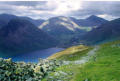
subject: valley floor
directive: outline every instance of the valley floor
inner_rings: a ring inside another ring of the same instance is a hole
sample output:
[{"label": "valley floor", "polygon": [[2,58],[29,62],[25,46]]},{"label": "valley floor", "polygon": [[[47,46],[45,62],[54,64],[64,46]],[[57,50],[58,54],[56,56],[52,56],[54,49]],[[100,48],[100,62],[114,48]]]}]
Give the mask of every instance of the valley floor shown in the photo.
[{"label": "valley floor", "polygon": [[86,47],[87,49],[81,51],[77,51],[73,53],[69,54],[63,54],[62,56],[58,57],[57,58],[64,61],[64,65],[61,66],[57,68],[56,69],[54,72],[49,73],[43,81],[75,81],[120,81],[120,76],[119,78],[120,70],[120,41],[114,41],[116,42],[112,42],[100,45],[99,47]]}]

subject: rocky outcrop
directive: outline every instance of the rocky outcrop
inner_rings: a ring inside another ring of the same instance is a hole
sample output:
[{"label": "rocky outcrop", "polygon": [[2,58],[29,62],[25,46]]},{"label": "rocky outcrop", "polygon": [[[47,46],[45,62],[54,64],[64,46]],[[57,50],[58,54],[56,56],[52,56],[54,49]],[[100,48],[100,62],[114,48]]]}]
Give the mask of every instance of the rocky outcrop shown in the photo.
[{"label": "rocky outcrop", "polygon": [[0,58],[0,81],[41,81],[41,79],[43,79],[49,72],[54,71],[54,68],[59,66],[63,63],[61,61],[55,60],[48,60],[44,59],[46,60],[40,59],[39,61],[36,65],[36,63],[30,63],[18,62],[14,62],[10,59],[6,59]]}]

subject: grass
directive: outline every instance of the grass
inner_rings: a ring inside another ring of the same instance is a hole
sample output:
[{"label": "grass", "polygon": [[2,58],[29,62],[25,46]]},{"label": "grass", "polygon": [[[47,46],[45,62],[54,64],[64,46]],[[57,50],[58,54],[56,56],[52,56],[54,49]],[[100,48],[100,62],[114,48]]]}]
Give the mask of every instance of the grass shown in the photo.
[{"label": "grass", "polygon": [[[120,76],[119,78],[120,72],[120,41],[114,41],[116,42],[111,42],[104,44],[100,45],[100,47],[98,51],[97,51],[95,56],[88,62],[83,65],[78,64],[74,64],[64,65],[57,68],[56,67],[56,71],[51,73],[50,75],[54,77],[54,78],[58,78],[59,79],[60,77],[62,80],[63,81],[120,81]],[[86,55],[86,53],[91,49],[90,47],[88,51],[88,49],[77,52],[70,54],[62,54],[64,55],[60,56],[60,59],[65,60],[72,60],[72,61],[80,59],[81,58],[76,58],[74,55],[78,55],[78,56],[80,55],[82,57],[80,54]],[[60,71],[67,73],[67,75],[61,75],[57,77],[55,76],[55,72],[59,72]],[[71,58],[68,56],[73,55],[73,56],[73,59],[71,56]],[[72,75],[69,73],[73,73]],[[62,77],[63,77],[65,78],[61,78]],[[96,57],[96,61],[95,59]]]},{"label": "grass", "polygon": [[86,64],[82,67],[79,70],[79,71],[74,78],[74,81],[86,81],[84,80],[91,81],[120,81],[120,76],[119,78],[120,72],[120,47],[118,46],[120,43],[120,41],[118,41],[114,42],[108,43],[101,45],[101,47],[97,52],[96,61],[91,60],[90,62]]},{"label": "grass", "polygon": [[[56,54],[55,55],[54,57],[56,60],[55,56],[56,57],[58,58],[56,59],[62,60],[73,61],[81,59],[81,57],[86,56],[88,52],[92,49],[94,48],[92,47],[85,46],[81,45],[78,45],[80,46],[75,46],[68,48],[67,49]],[[54,79],[58,79],[62,79],[62,81],[68,81],[72,80],[72,77],[73,79],[78,72],[79,72],[79,67],[80,69],[81,65],[71,64],[67,65],[64,65],[57,68],[56,68],[55,72],[52,72],[48,75],[54,77]],[[55,76],[56,71],[57,72],[60,72],[61,71],[65,73],[67,73],[67,75],[63,75]],[[42,81],[47,81],[45,77]],[[60,56],[57,54],[62,54]],[[51,80],[49,79],[49,81],[53,81]],[[53,55],[52,58],[53,60]],[[58,80],[54,80],[56,81]]]},{"label": "grass", "polygon": [[91,48],[92,50],[92,47],[84,46],[85,45],[81,45],[77,46],[73,46],[62,51],[55,54],[54,54],[47,59],[55,59],[64,60],[68,60],[72,61],[75,60],[80,59],[80,57],[87,53]]},{"label": "grass", "polygon": [[[75,76],[78,71],[79,73],[79,69],[77,69],[81,67],[81,65],[69,64],[70,65],[65,65],[61,66],[58,68],[56,68],[55,72],[52,72],[48,75],[51,76],[55,79],[53,80],[54,79],[50,80],[49,78],[49,81],[55,81],[59,80],[64,81],[72,81],[72,80]],[[61,74],[57,76],[56,77],[56,72],[59,73],[61,71],[67,74],[68,75]],[[48,81],[45,77],[42,81]]]},{"label": "grass", "polygon": [[73,53],[74,54],[66,55],[62,56],[58,58],[59,60],[72,61],[78,60],[82,57],[86,55],[88,52],[89,51],[93,48],[88,48],[86,49],[85,49],[81,51]]}]

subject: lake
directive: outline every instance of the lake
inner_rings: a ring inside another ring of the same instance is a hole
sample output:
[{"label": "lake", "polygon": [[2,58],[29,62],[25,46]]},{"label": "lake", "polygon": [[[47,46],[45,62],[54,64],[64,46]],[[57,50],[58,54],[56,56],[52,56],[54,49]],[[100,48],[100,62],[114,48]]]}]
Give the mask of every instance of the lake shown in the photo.
[{"label": "lake", "polygon": [[16,56],[6,57],[7,58],[13,58],[11,59],[15,62],[19,61],[30,62],[38,62],[39,57],[40,58],[44,59],[52,55],[53,54],[54,54],[60,51],[64,50],[64,48],[49,48],[47,49],[35,51],[30,53],[20,54]]}]

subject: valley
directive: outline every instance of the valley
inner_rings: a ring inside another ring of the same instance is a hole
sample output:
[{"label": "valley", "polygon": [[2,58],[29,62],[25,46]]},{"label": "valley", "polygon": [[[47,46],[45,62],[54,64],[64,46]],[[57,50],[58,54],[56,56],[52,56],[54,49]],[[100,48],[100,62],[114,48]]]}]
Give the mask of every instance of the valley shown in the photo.
[{"label": "valley", "polygon": [[[9,54],[14,55],[23,53],[27,53],[38,50],[41,50],[54,47],[64,48],[68,48],[68,47],[82,44],[86,44],[88,43],[87,39],[81,39],[84,35],[86,38],[87,34],[87,33],[91,32],[93,29],[97,29],[98,26],[102,24],[108,22],[108,21],[102,18],[92,15],[84,19],[76,19],[72,17],[59,16],[50,18],[48,20],[38,19],[36,20],[28,17],[18,16],[10,14],[0,14],[0,16],[1,22],[5,22],[3,23],[5,24],[1,23],[0,34],[0,52],[9,56]],[[89,22],[88,24],[87,26],[87,22]],[[83,23],[84,23],[86,24],[81,24]],[[81,21],[82,23],[80,24]]]},{"label": "valley", "polygon": [[120,1],[112,0],[71,0],[12,0],[0,0],[0,81],[120,81],[120,13]]},{"label": "valley", "polygon": [[72,17],[59,16],[50,18],[47,20],[41,20],[43,19],[35,20],[34,19],[27,17],[22,17],[13,15],[5,14],[1,14],[0,18],[4,17],[5,18],[9,17],[7,21],[2,21],[2,18],[0,21],[4,22],[4,26],[2,22],[0,25],[1,25],[0,30],[0,65],[1,63],[0,69],[0,73],[2,73],[2,75],[0,75],[0,79],[1,81],[5,81],[8,79],[16,81],[20,80],[23,81],[78,81],[118,81],[120,80],[119,75],[119,66],[120,40],[119,42],[120,36],[120,32],[119,34],[120,28],[120,19],[118,18],[111,21],[108,21],[102,18],[92,15],[84,19],[76,19]]}]

